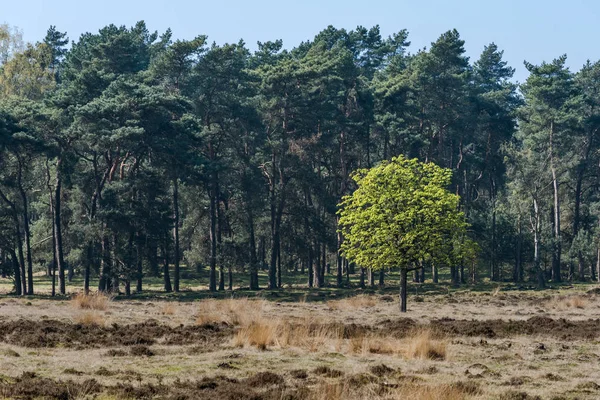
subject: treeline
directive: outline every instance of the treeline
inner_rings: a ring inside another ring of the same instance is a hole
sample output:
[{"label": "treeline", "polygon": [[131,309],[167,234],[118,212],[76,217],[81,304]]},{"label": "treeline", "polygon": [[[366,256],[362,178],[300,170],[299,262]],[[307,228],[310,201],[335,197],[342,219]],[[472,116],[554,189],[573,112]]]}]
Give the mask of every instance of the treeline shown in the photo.
[{"label": "treeline", "polygon": [[413,279],[423,282],[427,274],[437,283],[439,268],[448,268],[454,285],[480,279],[545,282],[569,279],[596,279],[600,250],[599,188],[600,178],[600,64],[587,63],[577,74],[567,70],[564,57],[539,65],[526,64],[531,76],[520,88],[511,81],[514,71],[502,58],[503,52],[493,43],[485,47],[478,60],[471,64],[457,30],[445,32],[428,49],[408,54],[408,33],[404,30],[384,39],[378,27],[347,30],[330,27],[289,51],[278,41],[260,43],[253,53],[243,43],[215,45],[203,35],[189,41],[173,40],[171,32],[154,33],[142,21],[132,28],[107,26],[95,34],[86,33],[70,46],[67,35],[51,27],[42,42],[23,45],[19,31],[4,24],[0,28],[0,263],[1,274],[14,278],[16,294],[34,294],[33,272],[44,269],[55,278],[60,294],[74,274],[82,274],[86,291],[95,284],[101,291],[142,291],[144,276],[163,276],[165,291],[180,291],[183,265],[208,272],[209,290],[231,289],[233,273],[245,273],[251,290],[259,287],[258,271],[268,270],[268,288],[282,287],[282,274],[305,274],[308,286],[346,285],[350,274],[361,273],[361,285],[383,284],[385,271],[374,273],[347,263],[339,254],[343,236],[337,230],[337,203],[353,190],[352,172],[401,154],[453,170],[452,190],[461,196],[461,207],[471,224],[470,235],[479,245],[478,262],[467,265],[424,265]]}]

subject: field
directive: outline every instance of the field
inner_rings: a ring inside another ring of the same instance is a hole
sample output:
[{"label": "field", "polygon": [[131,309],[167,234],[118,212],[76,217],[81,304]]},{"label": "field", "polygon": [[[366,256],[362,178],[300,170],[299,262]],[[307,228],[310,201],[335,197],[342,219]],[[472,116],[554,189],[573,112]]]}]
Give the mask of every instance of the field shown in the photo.
[{"label": "field", "polygon": [[154,398],[183,399],[396,399],[429,400],[480,399],[597,399],[600,395],[600,290],[584,284],[539,291],[504,285],[457,290],[445,286],[425,287],[409,297],[409,313],[400,316],[395,286],[385,290],[289,290],[252,292],[235,291],[220,298],[207,298],[206,291],[167,296],[154,292],[131,298],[95,296],[53,299],[44,295],[28,298],[0,296],[0,398],[119,399]]}]

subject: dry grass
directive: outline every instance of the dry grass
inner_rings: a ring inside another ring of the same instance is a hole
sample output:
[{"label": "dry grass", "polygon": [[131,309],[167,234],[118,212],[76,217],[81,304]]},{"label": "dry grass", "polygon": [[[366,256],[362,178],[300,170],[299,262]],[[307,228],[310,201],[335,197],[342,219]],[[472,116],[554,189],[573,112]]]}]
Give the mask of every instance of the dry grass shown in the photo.
[{"label": "dry grass", "polygon": [[[14,348],[11,343],[0,343],[0,365],[6,364],[11,378],[24,372],[40,370],[43,376],[64,381],[63,369],[70,368],[92,374],[101,366],[115,375],[98,375],[101,381],[112,386],[117,385],[126,377],[152,384],[162,379],[169,384],[178,378],[193,381],[201,377],[218,374],[237,379],[245,386],[245,379],[259,371],[274,372],[287,382],[285,387],[254,387],[260,394],[280,392],[273,396],[280,398],[298,388],[303,399],[439,400],[508,398],[510,393],[548,398],[574,393],[582,400],[595,400],[600,392],[591,386],[584,391],[575,387],[587,384],[591,376],[600,376],[600,368],[593,354],[600,354],[600,345],[592,338],[578,338],[566,342],[555,332],[541,335],[511,334],[494,338],[463,336],[455,332],[446,337],[432,327],[428,340],[417,340],[421,333],[415,328],[406,338],[402,325],[396,302],[386,302],[379,297],[376,307],[331,311],[329,304],[309,296],[307,302],[265,302],[250,300],[216,300],[197,302],[174,302],[177,317],[181,317],[184,324],[194,323],[197,314],[213,321],[231,323],[236,320],[239,325],[221,330],[225,334],[214,341],[198,342],[193,345],[165,344],[163,340],[157,340],[155,357],[141,359],[119,349],[112,357],[105,348],[81,349],[70,346],[35,352],[17,348],[20,357],[2,353],[2,349]],[[571,321],[584,321],[600,318],[600,296],[571,291],[562,291],[553,298],[546,292],[502,292],[494,299],[491,288],[485,296],[459,292],[453,293],[453,297],[461,305],[447,304],[445,295],[432,295],[434,301],[415,304],[410,316],[424,329],[429,321],[450,315],[454,318],[479,321],[506,318],[528,319],[539,314]],[[37,320],[42,318],[70,320],[85,312],[95,312],[106,317],[105,325],[139,323],[152,318],[163,324],[175,325],[174,318],[161,314],[165,299],[115,301],[110,305],[109,312],[72,308],[70,302],[35,299],[33,308],[25,298],[1,298],[0,313],[11,322],[23,318]],[[430,342],[447,342],[446,361],[412,359],[431,356]],[[552,300],[566,310],[541,313],[540,307]],[[339,377],[315,372],[321,365],[344,374]],[[455,380],[479,385],[481,393],[469,392]],[[94,317],[81,315],[82,323],[94,323]],[[545,361],[553,354],[561,359],[555,363]],[[565,365],[573,365],[571,373],[565,374]],[[389,366],[375,372],[372,366]],[[302,371],[304,378],[296,377],[294,371]],[[61,368],[43,368],[44,365],[59,365]],[[381,322],[388,319],[393,322],[388,327]],[[506,306],[498,306],[498,296]],[[538,351],[541,341],[546,351]],[[83,381],[87,376],[72,378]],[[233,348],[232,343],[244,348]]]},{"label": "dry grass", "polygon": [[451,385],[445,384],[443,385],[430,386],[428,385],[409,385],[401,386],[394,394],[392,398],[399,399],[424,400],[463,400],[469,398],[471,394],[471,390],[460,385]]},{"label": "dry grass", "polygon": [[395,399],[402,400],[406,399],[417,400],[463,400],[468,399],[479,391],[478,387],[473,386],[458,384],[424,385],[416,384],[403,384],[396,387],[390,386],[388,390],[383,393],[375,387],[369,386],[355,387],[345,382],[328,383],[322,382],[310,396],[309,400],[342,400],[375,399]]},{"label": "dry grass", "polygon": [[242,347],[246,345],[255,346],[261,350],[266,350],[268,346],[270,346],[274,344],[275,339],[278,326],[276,322],[271,322],[264,320],[255,322],[241,328],[234,337],[233,341],[235,346]]},{"label": "dry grass", "polygon": [[573,295],[569,296],[557,296],[552,298],[545,303],[546,307],[558,310],[565,310],[574,308],[581,309],[585,309],[589,302],[588,299],[582,296],[578,295]]},{"label": "dry grass", "polygon": [[333,300],[327,302],[328,307],[333,310],[352,310],[356,309],[363,308],[373,307],[377,305],[377,300],[374,296],[362,295],[351,297],[339,300]]},{"label": "dry grass", "polygon": [[349,352],[355,354],[359,354],[363,356],[367,356],[370,354],[395,355],[402,354],[405,348],[404,344],[400,340],[392,338],[384,338],[371,335],[367,335],[363,336],[358,336],[349,340],[348,349]]},{"label": "dry grass", "polygon": [[105,322],[104,317],[100,314],[96,312],[92,311],[87,311],[80,314],[74,318],[75,322],[82,325],[87,325],[104,326]]},{"label": "dry grass", "polygon": [[74,308],[81,309],[89,309],[93,310],[104,311],[108,309],[112,301],[112,297],[106,294],[98,292],[87,294],[83,293],[78,293],[73,296],[71,303]]},{"label": "dry grass", "polygon": [[278,324],[276,341],[280,347],[297,347],[305,349],[311,352],[315,352],[320,350],[324,350],[328,347],[336,351],[340,351],[343,343],[343,327],[335,324],[328,324],[318,319],[307,317],[297,321],[286,320]]},{"label": "dry grass", "polygon": [[296,321],[292,321],[288,319],[270,319],[262,317],[255,318],[250,324],[242,324],[235,336],[233,340],[233,345],[240,347],[247,346],[254,346],[263,350],[270,346],[276,346],[280,348],[287,348],[294,347],[303,349],[313,352],[328,350],[341,351],[344,343],[342,326],[333,324],[327,324],[311,318],[307,318]]},{"label": "dry grass", "polygon": [[[241,326],[234,337],[232,343],[235,347],[254,346],[262,350],[273,346],[281,349],[288,348],[296,348],[305,350],[309,352],[326,352],[331,351],[366,356],[370,354],[395,355],[405,354],[406,342],[399,339],[378,336],[371,333],[356,333],[349,339],[344,337],[344,329],[342,325],[323,322],[322,320],[308,317],[299,320],[281,319],[269,319],[261,317],[249,324]],[[444,359],[445,355],[445,342],[431,340],[428,344],[432,347],[430,351],[430,358]]]},{"label": "dry grass", "polygon": [[421,330],[415,332],[412,336],[407,339],[408,342],[405,356],[410,359],[421,359],[442,360],[446,359],[447,351],[447,345],[446,341],[432,339],[432,334],[430,330]]},{"label": "dry grass", "polygon": [[176,313],[177,309],[176,305],[172,303],[165,303],[167,304],[163,304],[160,309],[160,313],[163,315],[173,315]]},{"label": "dry grass", "polygon": [[232,325],[248,326],[252,323],[260,320],[266,305],[266,300],[251,300],[246,297],[241,299],[215,300],[203,300],[200,304],[199,310],[196,316],[196,324],[201,325],[212,323],[226,323]]}]

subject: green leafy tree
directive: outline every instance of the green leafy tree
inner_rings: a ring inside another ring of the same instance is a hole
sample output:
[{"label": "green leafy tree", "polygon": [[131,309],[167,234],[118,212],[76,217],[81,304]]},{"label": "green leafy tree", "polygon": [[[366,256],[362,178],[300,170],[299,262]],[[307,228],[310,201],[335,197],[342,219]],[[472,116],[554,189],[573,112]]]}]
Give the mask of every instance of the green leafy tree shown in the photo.
[{"label": "green leafy tree", "polygon": [[[440,167],[432,163],[422,163],[415,159],[409,159],[399,156],[370,169],[360,169],[353,175],[358,189],[352,195],[345,197],[340,206],[340,226],[345,238],[342,247],[343,255],[351,261],[374,270],[386,268],[399,268],[401,275],[400,295],[401,299],[401,312],[406,312],[407,282],[407,272],[421,268],[420,263],[427,261],[449,264],[459,255],[452,251],[449,244],[458,237],[465,236],[467,225],[462,212],[457,211],[459,198],[447,190],[451,180],[451,171]],[[471,246],[463,246],[465,252],[468,247],[471,254]],[[446,247],[449,251],[439,251]]]}]

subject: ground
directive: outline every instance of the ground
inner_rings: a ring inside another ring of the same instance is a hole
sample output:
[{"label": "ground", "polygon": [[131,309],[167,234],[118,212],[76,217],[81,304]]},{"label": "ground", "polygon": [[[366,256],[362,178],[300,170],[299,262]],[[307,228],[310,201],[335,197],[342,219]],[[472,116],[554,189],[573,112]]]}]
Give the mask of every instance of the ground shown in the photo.
[{"label": "ground", "polygon": [[443,285],[412,287],[408,314],[400,315],[395,286],[385,290],[335,289],[329,288],[307,291],[293,285],[288,290],[252,292],[237,290],[213,300],[206,291],[167,295],[151,291],[129,298],[51,298],[43,294],[28,299],[0,294],[0,398],[119,399],[123,398],[288,399],[510,399],[593,399],[600,398],[600,289],[588,283],[540,291],[508,284],[458,288]]}]

